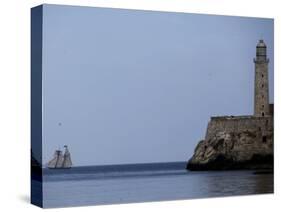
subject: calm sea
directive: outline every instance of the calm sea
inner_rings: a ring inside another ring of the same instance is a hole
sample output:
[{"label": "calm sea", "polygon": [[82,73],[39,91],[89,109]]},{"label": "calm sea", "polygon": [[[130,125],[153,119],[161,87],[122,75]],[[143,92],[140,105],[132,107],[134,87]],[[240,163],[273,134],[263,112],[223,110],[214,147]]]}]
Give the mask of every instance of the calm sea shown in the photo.
[{"label": "calm sea", "polygon": [[122,165],[76,167],[66,170],[56,170],[44,169],[43,186],[43,203],[44,207],[59,207],[89,205],[127,203],[134,202],[157,201],[187,199],[196,198],[217,197],[237,195],[245,195],[256,194],[273,193],[273,174],[255,174],[254,171],[223,171],[193,172],[185,170],[186,162],[176,162],[174,163],[162,163],[144,164]]}]

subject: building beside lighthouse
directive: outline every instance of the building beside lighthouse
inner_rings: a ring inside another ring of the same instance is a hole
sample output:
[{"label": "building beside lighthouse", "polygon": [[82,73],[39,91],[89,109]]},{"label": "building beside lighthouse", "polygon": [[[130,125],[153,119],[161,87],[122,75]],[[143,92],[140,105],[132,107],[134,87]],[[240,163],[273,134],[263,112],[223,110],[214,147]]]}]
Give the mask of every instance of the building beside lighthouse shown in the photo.
[{"label": "building beside lighthouse", "polygon": [[205,138],[199,142],[192,157],[187,164],[187,169],[196,170],[241,169],[256,169],[273,168],[273,134],[274,130],[273,123],[273,104],[269,104],[269,79],[268,74],[269,60],[267,57],[267,46],[263,40],[259,40],[256,46],[256,54],[254,60],[254,70],[255,74],[254,85],[254,92],[253,97],[254,99],[253,114],[240,116],[221,116],[211,117],[207,127]]}]

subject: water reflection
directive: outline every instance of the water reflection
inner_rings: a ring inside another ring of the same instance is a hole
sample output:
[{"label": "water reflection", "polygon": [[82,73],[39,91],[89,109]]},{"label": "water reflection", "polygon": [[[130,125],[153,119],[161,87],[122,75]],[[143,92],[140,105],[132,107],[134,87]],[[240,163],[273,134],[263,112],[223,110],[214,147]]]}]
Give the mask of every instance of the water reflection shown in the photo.
[{"label": "water reflection", "polygon": [[[224,172],[220,173],[216,172],[210,173],[204,177],[206,189],[206,193],[212,196],[220,196],[241,195],[258,194],[273,193],[273,186],[274,188],[273,179],[273,174],[255,174],[251,171],[247,172],[243,171],[244,172],[238,171],[231,171],[229,172]],[[202,180],[204,179],[199,179]]]}]

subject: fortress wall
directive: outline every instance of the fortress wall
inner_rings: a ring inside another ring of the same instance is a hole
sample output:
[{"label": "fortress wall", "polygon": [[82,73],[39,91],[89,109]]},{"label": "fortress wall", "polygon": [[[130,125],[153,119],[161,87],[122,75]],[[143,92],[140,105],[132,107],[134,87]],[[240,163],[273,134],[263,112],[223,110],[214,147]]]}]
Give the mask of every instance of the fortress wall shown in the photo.
[{"label": "fortress wall", "polygon": [[265,117],[245,116],[233,116],[235,117],[228,116],[230,117],[227,116],[223,117],[212,117],[208,124],[205,140],[208,140],[220,132],[231,133],[236,133],[248,131],[254,132],[256,134],[260,134],[259,138],[262,139],[263,136],[272,135],[273,127],[273,117],[269,116]]}]

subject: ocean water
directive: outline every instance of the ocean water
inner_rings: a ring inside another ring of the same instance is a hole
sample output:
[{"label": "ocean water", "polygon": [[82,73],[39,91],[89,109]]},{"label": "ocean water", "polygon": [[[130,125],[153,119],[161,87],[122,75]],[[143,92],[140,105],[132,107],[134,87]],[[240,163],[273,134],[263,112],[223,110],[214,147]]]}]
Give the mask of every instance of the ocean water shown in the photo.
[{"label": "ocean water", "polygon": [[76,167],[65,170],[56,170],[44,169],[43,174],[43,206],[47,208],[89,205],[112,204],[154,201],[176,200],[198,198],[217,197],[258,194],[273,193],[273,175],[266,173],[257,174],[253,171],[210,171],[194,172],[185,170],[186,162],[177,162],[175,163],[164,163],[144,164],[122,165]]}]

